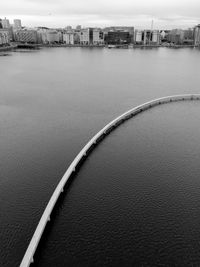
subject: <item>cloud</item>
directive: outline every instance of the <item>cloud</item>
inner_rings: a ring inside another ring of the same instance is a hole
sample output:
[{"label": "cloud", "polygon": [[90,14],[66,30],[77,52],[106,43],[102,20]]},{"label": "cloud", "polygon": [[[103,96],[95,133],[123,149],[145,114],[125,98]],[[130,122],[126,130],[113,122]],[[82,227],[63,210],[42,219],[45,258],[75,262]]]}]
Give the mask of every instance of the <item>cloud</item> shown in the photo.
[{"label": "cloud", "polygon": [[172,23],[182,24],[187,23],[189,24],[199,22],[198,18],[199,16],[200,4],[200,0],[120,0],[52,0],[5,0],[0,5],[0,17],[21,18],[24,24],[33,25],[35,26],[39,24],[42,25],[60,27],[69,24],[82,24],[90,26],[94,25],[96,23],[98,26],[108,24],[134,25],[135,24],[147,25],[152,18],[158,23],[163,25],[165,23],[166,25]]}]

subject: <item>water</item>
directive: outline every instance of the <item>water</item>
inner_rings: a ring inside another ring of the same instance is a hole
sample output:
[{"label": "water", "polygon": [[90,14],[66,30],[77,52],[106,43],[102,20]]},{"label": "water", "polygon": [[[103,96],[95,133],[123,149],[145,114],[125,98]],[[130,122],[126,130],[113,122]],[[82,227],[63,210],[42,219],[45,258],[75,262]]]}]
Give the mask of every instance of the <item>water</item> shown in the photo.
[{"label": "water", "polygon": [[[70,163],[86,142],[109,121],[125,111],[148,100],[166,95],[199,92],[200,76],[199,50],[188,49],[118,50],[70,48],[53,48],[25,53],[14,52],[8,57],[1,57],[0,64],[1,81],[0,94],[0,217],[0,266],[17,266],[20,262],[41,215],[55,187]],[[87,161],[72,184],[59,210],[38,262],[38,266],[65,266],[66,262],[75,266],[79,265],[118,264],[147,264],[154,259],[154,265],[165,262],[169,264],[173,262],[183,265],[190,262],[199,264],[198,225],[199,221],[198,162],[199,148],[197,140],[199,133],[198,122],[199,102],[158,107],[125,124],[109,136]],[[140,229],[132,228],[135,216],[139,221]],[[180,224],[178,229],[176,211],[181,210],[179,214]],[[139,154],[142,161],[132,164]],[[132,179],[131,173],[137,173],[137,180]],[[158,160],[162,161],[156,173],[156,167]],[[140,127],[144,127],[146,135],[142,135]],[[180,133],[187,142],[181,142]],[[134,150],[129,144],[134,141]],[[170,149],[178,147],[177,152]],[[180,175],[179,166],[183,167]],[[162,213],[168,209],[167,215]],[[160,191],[164,193],[152,194]],[[159,247],[160,251],[154,252]]]}]

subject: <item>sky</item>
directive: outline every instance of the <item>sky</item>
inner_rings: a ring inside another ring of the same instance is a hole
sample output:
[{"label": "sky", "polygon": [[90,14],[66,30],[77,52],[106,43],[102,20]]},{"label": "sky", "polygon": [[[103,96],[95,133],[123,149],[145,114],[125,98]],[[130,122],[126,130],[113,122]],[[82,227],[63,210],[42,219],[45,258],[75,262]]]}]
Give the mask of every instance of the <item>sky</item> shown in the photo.
[{"label": "sky", "polygon": [[21,19],[23,26],[31,27],[44,26],[51,28],[65,27],[68,25],[75,26],[80,24],[84,27],[89,27],[122,26],[133,26],[138,29],[147,28],[151,28],[152,22],[153,20],[153,29],[160,29],[185,28],[193,27],[200,23],[200,0],[114,0],[33,0],[1,0],[0,7],[0,18],[8,18],[12,24],[14,19]]}]

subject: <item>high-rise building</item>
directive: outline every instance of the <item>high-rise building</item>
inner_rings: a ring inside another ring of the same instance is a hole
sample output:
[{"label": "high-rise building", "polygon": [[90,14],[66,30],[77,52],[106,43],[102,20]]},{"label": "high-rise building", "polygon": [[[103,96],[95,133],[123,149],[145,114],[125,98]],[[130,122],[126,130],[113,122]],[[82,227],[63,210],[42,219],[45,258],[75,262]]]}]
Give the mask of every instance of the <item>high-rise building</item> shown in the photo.
[{"label": "high-rise building", "polygon": [[10,24],[8,19],[7,20],[6,18],[2,19],[2,23],[1,21],[3,28],[10,28]]},{"label": "high-rise building", "polygon": [[21,29],[22,25],[21,27],[21,20],[19,19],[14,19],[14,28],[17,29]]},{"label": "high-rise building", "polygon": [[200,46],[200,24],[198,25],[194,28],[194,45],[196,46]]}]

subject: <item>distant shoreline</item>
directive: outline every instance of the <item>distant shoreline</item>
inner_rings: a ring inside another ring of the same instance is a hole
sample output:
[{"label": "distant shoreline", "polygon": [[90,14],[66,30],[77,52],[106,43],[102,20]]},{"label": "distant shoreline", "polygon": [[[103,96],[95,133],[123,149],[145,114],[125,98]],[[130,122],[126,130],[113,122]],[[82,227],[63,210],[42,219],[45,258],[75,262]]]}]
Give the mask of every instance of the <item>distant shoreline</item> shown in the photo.
[{"label": "distant shoreline", "polygon": [[76,44],[72,45],[66,44],[23,44],[14,44],[14,43],[8,46],[4,46],[0,47],[0,52],[3,52],[10,51],[14,49],[31,49],[50,48],[54,48],[63,47],[72,48],[76,47],[87,48],[98,48],[117,49],[139,49],[137,48],[143,49],[160,48],[160,47],[173,49],[182,48],[199,48],[198,46],[190,45],[132,45],[134,44],[128,45],[114,45],[110,47],[107,45],[86,45]]}]

